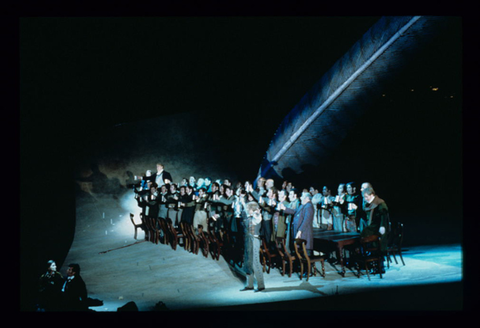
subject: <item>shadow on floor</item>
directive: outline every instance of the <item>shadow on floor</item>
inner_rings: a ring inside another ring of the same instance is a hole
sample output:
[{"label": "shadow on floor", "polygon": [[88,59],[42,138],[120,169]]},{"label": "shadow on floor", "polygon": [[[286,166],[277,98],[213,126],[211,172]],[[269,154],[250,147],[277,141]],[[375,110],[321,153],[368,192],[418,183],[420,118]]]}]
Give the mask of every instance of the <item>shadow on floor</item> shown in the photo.
[{"label": "shadow on floor", "polygon": [[[449,283],[386,288],[380,288],[375,291],[352,293],[344,295],[326,296],[300,300],[269,303],[253,304],[248,304],[236,306],[216,307],[215,311],[277,311],[296,310],[319,311],[450,311],[464,311],[463,286],[462,282],[455,283]],[[267,288],[263,293],[274,292],[279,288],[269,289]]]}]

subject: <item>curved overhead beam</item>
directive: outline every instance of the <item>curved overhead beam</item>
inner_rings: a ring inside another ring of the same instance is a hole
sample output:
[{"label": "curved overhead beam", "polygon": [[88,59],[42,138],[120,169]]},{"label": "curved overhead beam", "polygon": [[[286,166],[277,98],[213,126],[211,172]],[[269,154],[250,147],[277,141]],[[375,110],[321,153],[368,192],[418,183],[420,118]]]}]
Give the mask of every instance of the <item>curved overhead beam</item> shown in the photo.
[{"label": "curved overhead beam", "polygon": [[376,97],[382,84],[404,67],[408,59],[437,32],[439,26],[443,21],[443,17],[423,16],[404,16],[400,17],[383,17],[362,36],[352,47],[304,96],[301,100],[284,119],[277,130],[262,161],[256,180],[260,177],[283,177],[285,170],[300,174],[306,165],[317,165],[328,158],[339,144],[347,135],[349,130],[364,112],[372,98]]}]

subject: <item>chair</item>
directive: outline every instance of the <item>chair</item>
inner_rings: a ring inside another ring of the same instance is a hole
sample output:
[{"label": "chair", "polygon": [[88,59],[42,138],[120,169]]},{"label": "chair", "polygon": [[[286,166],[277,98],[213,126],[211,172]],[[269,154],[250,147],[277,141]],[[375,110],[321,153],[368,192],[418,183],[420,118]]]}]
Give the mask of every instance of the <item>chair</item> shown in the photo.
[{"label": "chair", "polygon": [[358,276],[359,278],[361,273],[360,264],[363,264],[365,270],[367,274],[368,279],[370,280],[370,272],[369,264],[372,264],[372,268],[377,270],[379,273],[381,279],[382,277],[382,269],[383,255],[381,251],[381,237],[377,235],[372,235],[365,237],[361,238],[359,242],[360,244],[359,251],[356,255],[355,261],[357,266]]},{"label": "chair", "polygon": [[200,238],[195,232],[193,225],[188,225],[189,232],[191,235],[193,243],[193,252],[196,256],[198,254],[201,242],[201,240]]},{"label": "chair", "polygon": [[202,225],[199,225],[198,228],[198,235],[200,239],[200,247],[202,250],[202,254],[206,257],[208,257],[209,251],[210,240],[206,232],[205,233]]},{"label": "chair", "polygon": [[243,240],[238,239],[241,238],[239,233],[231,230],[224,233],[224,246],[223,250],[226,254],[226,260],[234,266],[237,265],[240,267],[242,266],[244,250],[243,248],[244,244]]},{"label": "chair", "polygon": [[[179,245],[184,246],[185,244],[185,237],[183,233],[175,228],[171,219],[167,217],[167,226],[169,230],[171,239],[170,238],[170,243],[173,249],[176,250],[178,244]],[[182,240],[182,243],[179,241]]]},{"label": "chair", "polygon": [[[274,262],[277,258],[277,254],[273,253],[271,253],[267,245],[265,238],[262,235],[261,239],[261,243],[260,252],[262,256],[262,261],[263,269],[264,273],[266,271],[268,275],[270,273],[270,269],[275,266],[275,262]],[[265,268],[268,267],[267,269]]]},{"label": "chair", "polygon": [[316,267],[315,263],[321,262],[322,268],[321,275],[325,278],[325,272],[324,263],[325,259],[324,255],[313,255],[309,256],[307,252],[306,245],[306,239],[295,239],[295,251],[301,265],[300,280],[302,280],[304,269],[304,264],[308,265],[307,266],[307,282],[309,279],[309,277],[312,271],[316,277],[316,271],[320,272]]},{"label": "chair", "polygon": [[[396,257],[396,254],[398,254],[401,260],[403,265],[405,266],[405,262],[404,262],[402,254],[403,232],[403,223],[398,222],[396,227],[393,231],[390,228],[390,232],[389,240],[387,246],[386,252],[387,266],[389,269],[389,263],[392,262],[390,256],[392,255],[394,259],[396,264],[398,264]],[[391,227],[391,223],[390,224]]]},{"label": "chair", "polygon": [[152,239],[151,241],[156,244],[158,244],[160,240],[160,231],[158,225],[157,219],[155,218],[147,218],[148,222],[149,221],[151,232]]},{"label": "chair", "polygon": [[188,233],[186,225],[186,222],[182,221],[179,223],[180,229],[180,231],[183,233],[185,242],[184,243],[184,249],[188,251],[191,251],[191,244],[192,242],[189,234]]},{"label": "chair", "polygon": [[[141,223],[136,223],[134,219],[134,214],[132,213],[130,213],[130,219],[134,227],[134,239],[137,239],[137,232],[139,228],[145,231],[143,222]],[[145,239],[147,239],[146,233],[145,235]]]},{"label": "chair", "polygon": [[165,244],[169,244],[169,240],[170,232],[168,228],[167,222],[166,222],[165,218],[159,217],[158,220],[158,224],[159,222],[160,229],[163,233],[163,236],[161,236],[160,241],[161,243]]},{"label": "chair", "polygon": [[231,258],[233,255],[234,250],[233,246],[233,240],[231,236],[231,234],[227,229],[223,228],[221,230],[221,245],[222,243],[221,251],[224,257],[227,261],[228,262]]},{"label": "chair", "polygon": [[291,254],[291,252],[286,248],[285,239],[286,238],[281,237],[277,237],[276,240],[276,245],[279,256],[282,262],[282,275],[283,277],[286,271],[286,265],[288,262],[289,268],[289,272],[288,276],[291,277],[293,269],[293,264],[295,260],[297,260],[296,254]]},{"label": "chair", "polygon": [[140,216],[141,220],[143,223],[145,234],[145,239],[148,241],[152,241],[153,239],[152,229],[151,227],[149,218],[145,217],[143,213],[140,213]]},{"label": "chair", "polygon": [[186,240],[188,240],[188,250],[194,254],[198,254],[200,239],[195,233],[192,225],[185,222],[183,222],[182,229],[182,230],[186,236]]},{"label": "chair", "polygon": [[217,237],[215,230],[214,223],[214,219],[210,217],[209,222],[209,228],[207,232],[207,235],[210,243],[209,247],[211,252],[212,258],[218,261],[221,253],[223,244],[221,240]]},{"label": "chair", "polygon": [[347,216],[344,218],[343,227],[344,232],[355,232],[357,231],[357,227],[355,219],[355,217],[349,217]]}]

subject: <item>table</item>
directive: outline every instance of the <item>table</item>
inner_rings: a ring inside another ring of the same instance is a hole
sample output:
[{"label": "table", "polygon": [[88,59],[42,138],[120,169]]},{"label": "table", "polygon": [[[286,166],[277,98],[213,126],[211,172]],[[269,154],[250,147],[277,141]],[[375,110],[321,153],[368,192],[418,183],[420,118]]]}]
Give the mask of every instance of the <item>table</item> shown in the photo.
[{"label": "table", "polygon": [[337,250],[339,255],[339,260],[341,267],[341,271],[340,273],[343,277],[345,274],[345,270],[343,256],[343,247],[345,246],[354,244],[359,241],[360,237],[360,233],[350,232],[341,232],[330,230],[326,230],[318,228],[313,228],[314,242],[314,250],[325,252],[323,253],[329,252],[333,249]]}]

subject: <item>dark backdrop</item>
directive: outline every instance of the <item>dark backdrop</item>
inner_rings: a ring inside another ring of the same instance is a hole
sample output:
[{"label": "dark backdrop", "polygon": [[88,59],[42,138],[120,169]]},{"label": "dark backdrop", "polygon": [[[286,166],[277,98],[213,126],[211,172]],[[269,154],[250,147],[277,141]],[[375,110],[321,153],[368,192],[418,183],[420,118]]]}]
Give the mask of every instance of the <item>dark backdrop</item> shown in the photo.
[{"label": "dark backdrop", "polygon": [[[52,257],[61,263],[68,252],[75,228],[75,197],[78,162],[94,160],[103,155],[104,148],[115,149],[118,140],[135,140],[121,133],[133,125],[139,126],[151,120],[167,120],[172,141],[192,135],[194,146],[188,156],[195,156],[207,171],[210,167],[243,180],[254,179],[270,140],[281,121],[315,82],[328,70],[379,17],[244,18],[240,17],[159,19],[149,18],[25,18],[20,21],[20,114],[21,204],[20,238],[21,278],[27,290],[43,269],[42,264]],[[422,230],[414,239],[416,243],[459,242],[461,234],[454,230],[453,239],[435,233],[426,240],[420,237],[425,230],[439,223],[462,227],[462,23],[459,17],[451,17],[445,32],[435,38],[373,102],[369,110],[341,145],[331,160],[291,178],[301,187],[329,184],[334,191],[339,182],[370,181],[395,215],[422,223]],[[162,132],[149,126],[152,137]],[[155,168],[154,163],[145,161],[145,168]]]}]

